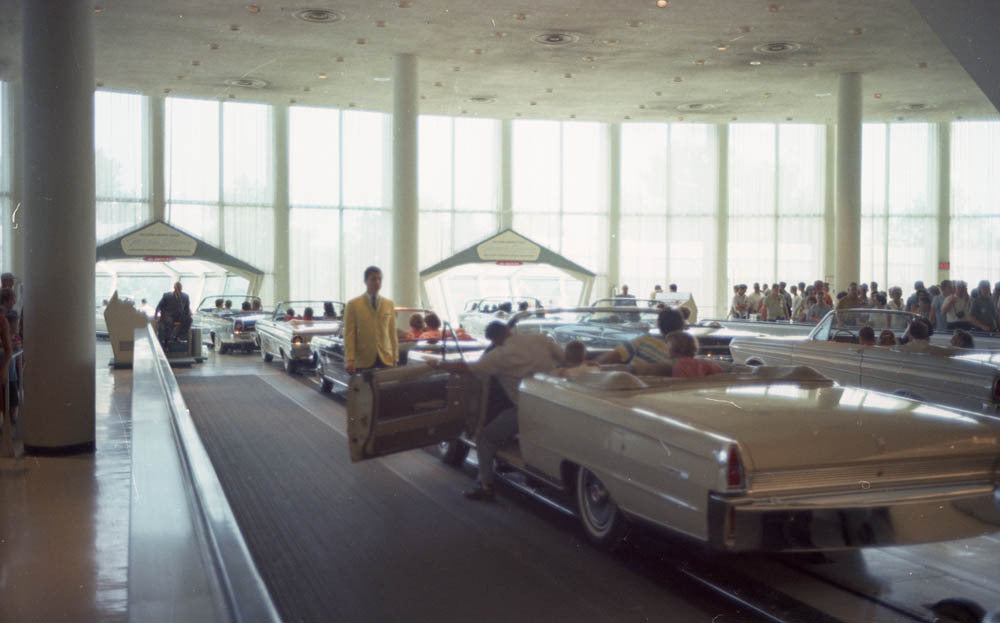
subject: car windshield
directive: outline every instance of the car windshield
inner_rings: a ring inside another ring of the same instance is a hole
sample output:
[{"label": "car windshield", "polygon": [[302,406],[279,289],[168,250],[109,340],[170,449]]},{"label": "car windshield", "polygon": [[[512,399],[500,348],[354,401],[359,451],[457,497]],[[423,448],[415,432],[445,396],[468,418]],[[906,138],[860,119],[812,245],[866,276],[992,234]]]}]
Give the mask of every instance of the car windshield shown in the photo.
[{"label": "car windshield", "polygon": [[830,312],[816,328],[812,336],[816,340],[838,340],[842,338],[853,338],[861,327],[870,327],[875,331],[876,335],[885,330],[896,332],[905,331],[916,315],[911,313],[887,310],[851,309]]},{"label": "car windshield", "polygon": [[344,303],[335,301],[311,300],[300,300],[298,301],[282,301],[275,306],[274,315],[274,320],[305,319],[311,311],[311,317],[316,320],[334,320],[343,319]]},{"label": "car windshield", "polygon": [[[199,304],[197,309],[201,312],[220,313],[240,313],[244,311],[261,311],[261,302],[259,298],[255,296],[233,295],[229,294],[227,295],[211,295],[204,297]],[[257,310],[253,310],[255,302],[257,306]],[[247,309],[244,309],[244,303],[247,303]]]}]

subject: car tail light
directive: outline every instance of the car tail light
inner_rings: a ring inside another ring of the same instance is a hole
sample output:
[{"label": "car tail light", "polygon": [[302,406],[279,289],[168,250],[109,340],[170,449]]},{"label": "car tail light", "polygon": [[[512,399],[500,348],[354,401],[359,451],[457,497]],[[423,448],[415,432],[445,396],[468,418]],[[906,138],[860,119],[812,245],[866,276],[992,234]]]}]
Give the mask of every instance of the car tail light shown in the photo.
[{"label": "car tail light", "polygon": [[290,342],[294,345],[300,345],[304,342],[301,336],[294,336]]},{"label": "car tail light", "polygon": [[243,323],[240,321],[236,321],[234,324],[234,333],[238,333],[242,332],[243,328]]},{"label": "car tail light", "polygon": [[727,488],[731,490],[741,490],[745,488],[745,472],[738,446],[734,445],[730,445],[727,452],[726,469],[726,480]]}]

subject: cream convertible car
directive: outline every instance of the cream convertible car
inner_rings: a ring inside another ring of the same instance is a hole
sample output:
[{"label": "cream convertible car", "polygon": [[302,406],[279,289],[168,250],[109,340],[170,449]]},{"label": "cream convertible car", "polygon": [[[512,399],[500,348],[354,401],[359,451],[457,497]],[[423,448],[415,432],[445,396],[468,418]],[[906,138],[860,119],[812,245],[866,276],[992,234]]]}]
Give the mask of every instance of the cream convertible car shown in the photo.
[{"label": "cream convertible car", "polygon": [[[724,551],[775,551],[820,550],[939,541],[982,535],[1000,530],[1000,427],[995,419],[834,384],[807,367],[734,367],[729,372],[701,378],[639,377],[624,371],[601,371],[570,379],[541,375],[522,381],[519,414],[520,438],[499,453],[502,461],[573,495],[586,536],[600,545],[618,544],[632,519],[652,523]],[[450,375],[416,365],[352,377],[348,399],[348,436],[352,459],[358,461],[473,434],[490,410],[483,381],[472,375]]]}]

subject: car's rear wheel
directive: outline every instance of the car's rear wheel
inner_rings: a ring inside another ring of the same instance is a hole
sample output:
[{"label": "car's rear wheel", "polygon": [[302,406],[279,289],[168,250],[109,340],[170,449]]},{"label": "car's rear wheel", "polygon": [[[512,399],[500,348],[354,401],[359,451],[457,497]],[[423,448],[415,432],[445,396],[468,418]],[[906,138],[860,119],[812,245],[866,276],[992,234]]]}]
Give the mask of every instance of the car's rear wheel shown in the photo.
[{"label": "car's rear wheel", "polygon": [[325,370],[322,361],[318,361],[315,369],[320,391],[324,393],[329,393],[332,389],[333,384],[325,375]]},{"label": "car's rear wheel", "polygon": [[267,352],[264,347],[262,342],[260,342],[259,345],[261,356],[264,362],[271,362],[273,359],[273,355]]},{"label": "car's rear wheel", "polygon": [[287,356],[284,352],[281,352],[282,362],[283,362],[284,370],[289,374],[295,374],[297,368],[296,361]]},{"label": "car's rear wheel", "polygon": [[612,550],[618,547],[626,538],[629,526],[627,520],[611,497],[610,493],[600,479],[593,472],[581,466],[577,471],[575,485],[575,494],[578,515],[585,534],[590,541],[603,548]]},{"label": "car's rear wheel", "polygon": [[469,453],[470,449],[469,445],[458,439],[439,442],[439,446],[441,453],[441,459],[445,464],[453,466],[459,466],[463,465],[466,458]]}]

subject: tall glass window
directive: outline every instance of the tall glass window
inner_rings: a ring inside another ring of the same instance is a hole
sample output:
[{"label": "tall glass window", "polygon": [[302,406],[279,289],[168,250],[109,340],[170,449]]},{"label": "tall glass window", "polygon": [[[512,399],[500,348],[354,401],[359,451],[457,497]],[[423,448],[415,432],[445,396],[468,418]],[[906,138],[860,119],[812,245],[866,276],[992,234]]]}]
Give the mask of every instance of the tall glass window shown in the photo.
[{"label": "tall glass window", "polygon": [[597,275],[593,292],[598,295],[607,291],[608,212],[609,208],[608,174],[609,132],[606,124],[591,122],[515,121],[512,126],[512,204],[514,229],[537,242],[593,271]]},{"label": "tall glass window", "polygon": [[292,107],[289,112],[290,184],[290,291],[292,298],[316,298],[346,300],[360,294],[364,290],[363,271],[368,265],[379,265],[384,271],[383,291],[392,292],[391,262],[392,216],[389,205],[391,193],[386,173],[391,152],[387,142],[389,117],[385,114],[320,108]]},{"label": "tall glass window", "polygon": [[469,119],[435,116],[422,116],[419,120],[419,201],[420,205],[419,262],[421,269],[429,266],[497,232],[500,193],[499,178],[499,149],[500,121],[486,119]]},{"label": "tall glass window", "polygon": [[271,107],[259,104],[168,98],[166,102],[165,160],[166,214],[169,222],[265,272],[260,295],[264,300],[271,300],[274,286],[274,200],[273,129]]},{"label": "tall glass window", "polygon": [[823,126],[802,124],[733,124],[729,126],[728,287],[741,283],[785,281],[789,284],[821,278],[824,251],[825,167],[825,130]]},{"label": "tall glass window", "polygon": [[950,274],[953,278],[966,280],[973,287],[981,279],[988,279],[994,284],[1000,280],[1000,188],[997,182],[1000,178],[1000,122],[985,122],[956,122],[951,125],[951,143]]},{"label": "tall glass window", "polygon": [[909,292],[915,280],[933,280],[936,275],[937,233],[937,140],[936,125],[925,123],[895,123],[891,124],[867,124],[863,126],[862,169],[861,279],[878,281],[881,289],[898,286]]},{"label": "tall glass window", "polygon": [[146,221],[150,216],[150,204],[148,182],[148,138],[146,112],[146,98],[140,94],[98,91],[94,95],[95,188],[96,192],[96,240],[109,238]]},{"label": "tall glass window", "polygon": [[9,108],[7,100],[9,91],[5,82],[0,81],[0,216],[3,220],[0,229],[0,257],[4,271],[10,270],[10,260],[7,251],[10,247],[7,243],[10,231],[11,197],[11,184],[10,163],[9,126],[8,114]]},{"label": "tall glass window", "polygon": [[627,123],[621,126],[621,208],[620,273],[622,281],[638,297],[646,297],[658,283],[666,290],[669,283],[677,283],[679,291],[690,291],[703,315],[712,313],[714,307],[717,207],[717,135],[714,126],[699,124]]}]

